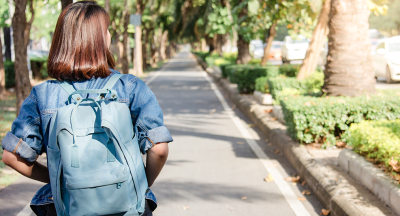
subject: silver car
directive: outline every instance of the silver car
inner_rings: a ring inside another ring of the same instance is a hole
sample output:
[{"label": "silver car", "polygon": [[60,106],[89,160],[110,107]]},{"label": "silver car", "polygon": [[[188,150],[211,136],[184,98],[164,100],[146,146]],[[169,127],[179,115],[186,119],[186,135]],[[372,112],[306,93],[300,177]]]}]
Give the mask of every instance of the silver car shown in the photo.
[{"label": "silver car", "polygon": [[393,83],[400,80],[400,36],[395,37],[389,38],[380,43],[372,53],[373,66],[375,73],[375,77],[386,77],[386,83]]}]

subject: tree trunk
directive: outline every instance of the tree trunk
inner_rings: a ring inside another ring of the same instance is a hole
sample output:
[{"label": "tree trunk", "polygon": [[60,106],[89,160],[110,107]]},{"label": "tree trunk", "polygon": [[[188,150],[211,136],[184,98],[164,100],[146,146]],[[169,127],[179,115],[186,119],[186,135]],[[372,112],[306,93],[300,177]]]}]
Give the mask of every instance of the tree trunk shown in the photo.
[{"label": "tree trunk", "polygon": [[245,41],[243,37],[244,36],[239,35],[239,37],[237,43],[238,51],[238,55],[236,61],[237,64],[246,64],[251,60],[251,56],[249,50],[249,42]]},{"label": "tree trunk", "polygon": [[6,61],[11,61],[12,57],[11,48],[11,32],[10,27],[4,27],[3,29],[4,37],[5,53],[5,57]]},{"label": "tree trunk", "polygon": [[369,27],[368,17],[370,12],[368,9],[366,1],[362,0],[332,0],[331,6],[329,26],[329,50],[325,72],[325,83],[322,90],[329,95],[337,96],[339,95],[354,96],[369,92],[375,92],[375,82],[370,49],[370,43],[368,31]]},{"label": "tree trunk", "polygon": [[0,36],[0,99],[3,99],[5,94],[6,89],[5,86],[5,71],[3,59],[2,47],[2,43],[1,38]]},{"label": "tree trunk", "polygon": [[268,31],[268,37],[266,41],[267,42],[267,46],[264,49],[264,54],[261,61],[260,65],[264,66],[267,63],[269,55],[272,45],[273,41],[276,36],[276,27],[277,23],[275,21],[271,26]]},{"label": "tree trunk", "polygon": [[168,32],[166,29],[162,35],[161,39],[160,48],[160,61],[162,61],[166,59],[167,59],[166,52],[166,46],[168,39]]},{"label": "tree trunk", "polygon": [[215,47],[214,38],[210,37],[211,36],[206,35],[205,38],[207,45],[208,43],[209,49],[209,54],[211,54],[215,49]]},{"label": "tree trunk", "polygon": [[35,13],[34,12],[33,4],[33,0],[28,0],[29,2],[29,10],[31,14],[31,16],[30,20],[26,23],[24,33],[25,36],[24,41],[25,47],[27,47],[29,45],[30,37],[31,26],[33,22]]},{"label": "tree trunk", "polygon": [[314,29],[310,44],[307,50],[305,59],[304,59],[296,79],[302,79],[307,77],[316,70],[321,53],[324,42],[328,34],[329,30],[328,25],[329,19],[329,15],[331,4],[331,0],[325,0],[321,8],[320,14],[319,16],[318,23],[315,29]]},{"label": "tree trunk", "polygon": [[24,35],[25,28],[26,24],[26,18],[25,11],[27,3],[27,0],[14,0],[15,6],[15,10],[14,15],[12,19],[13,37],[14,41],[15,59],[14,65],[15,69],[16,90],[16,94],[17,98],[16,99],[17,115],[18,115],[23,101],[29,96],[32,87],[31,86],[29,78],[29,73],[27,65],[27,47],[25,46]]},{"label": "tree trunk", "polygon": [[206,52],[207,46],[206,40],[205,39],[201,39],[201,50],[202,52]]},{"label": "tree trunk", "polygon": [[105,4],[104,8],[107,13],[109,14],[110,12],[110,0],[105,0]]},{"label": "tree trunk", "polygon": [[[229,2],[229,0],[224,0],[225,6],[227,7],[228,11],[228,17],[232,24],[233,23],[234,23],[233,17],[231,11],[231,6]],[[233,45],[237,45],[237,41],[238,35],[237,31],[234,25],[232,25],[232,35],[233,33],[232,43]]]},{"label": "tree trunk", "polygon": [[128,30],[129,18],[130,12],[129,14],[128,0],[125,0],[124,3],[125,7],[124,5],[123,17],[122,17],[124,22],[123,29],[124,29],[123,32],[122,51],[122,73],[124,74],[128,74],[129,72],[128,50]]},{"label": "tree trunk", "polygon": [[68,5],[73,3],[73,0],[61,0],[62,8],[62,10],[66,8]]}]

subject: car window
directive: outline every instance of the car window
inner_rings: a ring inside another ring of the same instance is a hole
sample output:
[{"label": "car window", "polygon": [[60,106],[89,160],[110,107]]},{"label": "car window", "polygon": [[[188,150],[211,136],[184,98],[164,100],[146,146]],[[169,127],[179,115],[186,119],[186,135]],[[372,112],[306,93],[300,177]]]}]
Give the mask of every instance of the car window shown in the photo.
[{"label": "car window", "polygon": [[389,43],[387,44],[388,52],[400,52],[400,42],[392,42],[394,43]]},{"label": "car window", "polygon": [[377,50],[383,48],[384,50],[385,46],[385,42],[384,42],[380,44],[379,44],[376,49]]}]

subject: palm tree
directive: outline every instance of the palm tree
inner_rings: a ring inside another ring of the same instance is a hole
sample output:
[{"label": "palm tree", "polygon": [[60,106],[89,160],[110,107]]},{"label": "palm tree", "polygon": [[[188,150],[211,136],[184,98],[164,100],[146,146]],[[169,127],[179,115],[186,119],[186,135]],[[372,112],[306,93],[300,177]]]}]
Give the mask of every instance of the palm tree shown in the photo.
[{"label": "palm tree", "polygon": [[370,51],[370,43],[368,33],[369,25],[368,20],[370,11],[368,9],[366,0],[332,0],[331,6],[329,26],[329,49],[325,73],[325,83],[323,87],[323,92],[336,96],[341,95],[354,96],[375,91],[375,85],[374,72],[372,66]]}]

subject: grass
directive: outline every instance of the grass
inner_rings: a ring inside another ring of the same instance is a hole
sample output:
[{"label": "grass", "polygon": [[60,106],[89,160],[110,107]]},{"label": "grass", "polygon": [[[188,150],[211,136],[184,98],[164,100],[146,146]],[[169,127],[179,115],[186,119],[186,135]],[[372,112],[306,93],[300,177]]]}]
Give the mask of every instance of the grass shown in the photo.
[{"label": "grass", "polygon": [[[0,140],[2,140],[6,134],[7,132],[11,130],[11,126],[16,116],[15,106],[16,102],[16,98],[15,94],[8,94],[4,100],[0,100]],[[6,166],[3,162],[2,159],[2,155],[3,151],[1,147],[1,142],[0,145],[0,189],[5,187],[7,186],[18,179],[20,175],[13,172],[14,173],[3,173],[3,171]]]}]

